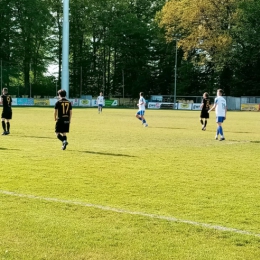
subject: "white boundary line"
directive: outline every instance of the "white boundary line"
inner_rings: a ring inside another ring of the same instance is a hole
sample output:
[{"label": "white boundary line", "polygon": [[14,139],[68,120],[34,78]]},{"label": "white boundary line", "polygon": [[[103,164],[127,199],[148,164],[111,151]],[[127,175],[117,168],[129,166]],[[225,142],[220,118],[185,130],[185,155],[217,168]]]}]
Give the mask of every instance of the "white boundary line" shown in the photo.
[{"label": "white boundary line", "polygon": [[174,222],[187,224],[195,226],[198,226],[209,229],[213,229],[218,231],[229,232],[233,233],[246,235],[258,237],[260,238],[260,234],[244,230],[233,228],[224,227],[224,226],[208,224],[194,221],[180,219],[173,217],[147,213],[135,211],[131,211],[118,208],[111,208],[113,207],[99,205],[88,203],[77,201],[59,199],[32,195],[15,193],[10,191],[0,190],[0,194],[16,197],[31,199],[45,201],[61,203],[68,204],[76,205],[84,207],[94,208],[102,210],[107,211],[132,215],[136,215],[153,219],[157,219],[164,220],[171,222]]}]

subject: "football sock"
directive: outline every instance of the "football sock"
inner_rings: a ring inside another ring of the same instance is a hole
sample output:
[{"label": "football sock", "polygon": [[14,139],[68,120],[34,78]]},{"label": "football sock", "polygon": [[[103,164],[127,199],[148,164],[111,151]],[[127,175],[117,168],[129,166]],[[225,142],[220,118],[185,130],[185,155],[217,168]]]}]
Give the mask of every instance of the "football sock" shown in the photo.
[{"label": "football sock", "polygon": [[142,118],[139,117],[138,119],[142,121]]},{"label": "football sock", "polygon": [[205,120],[205,122],[204,126],[206,127],[207,123],[207,120]]},{"label": "football sock", "polygon": [[57,137],[60,141],[63,141],[63,136],[60,134],[58,134]]},{"label": "football sock", "polygon": [[6,132],[6,125],[5,121],[2,121],[2,127],[5,132]]},{"label": "football sock", "polygon": [[65,135],[66,136],[61,136],[63,137],[63,141],[67,140],[67,136]]},{"label": "football sock", "polygon": [[146,123],[146,120],[144,118],[142,122],[145,123]]},{"label": "football sock", "polygon": [[9,133],[10,129],[10,122],[7,122],[7,130]]},{"label": "football sock", "polygon": [[219,126],[217,128],[217,132],[216,134],[218,137],[219,133]]},{"label": "football sock", "polygon": [[219,126],[219,131],[221,136],[223,136],[223,130],[222,126]]},{"label": "football sock", "polygon": [[204,124],[202,118],[200,121],[203,126]]}]

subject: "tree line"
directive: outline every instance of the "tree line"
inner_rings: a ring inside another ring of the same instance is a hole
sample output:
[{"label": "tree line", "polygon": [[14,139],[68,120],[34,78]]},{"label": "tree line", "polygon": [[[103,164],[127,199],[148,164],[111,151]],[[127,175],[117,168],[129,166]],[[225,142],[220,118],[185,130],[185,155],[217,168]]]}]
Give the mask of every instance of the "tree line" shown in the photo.
[{"label": "tree line", "polygon": [[[168,1],[160,0],[153,1],[149,0],[70,0],[70,55],[69,59],[70,75],[70,97],[78,97],[85,95],[96,95],[103,90],[106,96],[131,97],[136,97],[140,91],[144,91],[147,95],[153,94],[172,95],[174,90],[175,72],[175,55],[177,51],[177,95],[201,95],[205,90],[213,96],[217,88],[223,88],[226,95],[238,96],[245,95],[260,95],[260,2],[256,0],[172,0]],[[0,0],[0,51],[1,87],[8,87],[12,95],[41,96],[56,96],[56,88],[61,88],[62,54],[62,32],[63,8],[61,0]],[[54,75],[45,74],[51,64],[56,64],[58,73]]]}]

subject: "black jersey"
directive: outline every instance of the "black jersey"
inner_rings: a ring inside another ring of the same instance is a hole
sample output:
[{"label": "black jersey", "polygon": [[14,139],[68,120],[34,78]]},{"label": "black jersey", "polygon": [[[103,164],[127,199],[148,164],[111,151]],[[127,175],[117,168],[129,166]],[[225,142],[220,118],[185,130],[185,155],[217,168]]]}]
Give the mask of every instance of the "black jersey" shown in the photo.
[{"label": "black jersey", "polygon": [[1,97],[2,99],[3,109],[11,109],[12,101],[12,99],[10,95],[2,95]]},{"label": "black jersey", "polygon": [[209,118],[209,114],[208,112],[210,108],[210,99],[206,98],[203,98],[202,103],[203,105],[200,116],[202,118],[208,119]]},{"label": "black jersey", "polygon": [[208,111],[210,108],[210,99],[208,98],[203,98],[202,102],[203,106],[202,111],[208,112]]},{"label": "black jersey", "polygon": [[55,105],[55,109],[59,110],[58,111],[58,119],[69,119],[70,117],[70,111],[72,110],[72,106],[70,101],[65,98],[63,98],[58,101],[57,101]]}]

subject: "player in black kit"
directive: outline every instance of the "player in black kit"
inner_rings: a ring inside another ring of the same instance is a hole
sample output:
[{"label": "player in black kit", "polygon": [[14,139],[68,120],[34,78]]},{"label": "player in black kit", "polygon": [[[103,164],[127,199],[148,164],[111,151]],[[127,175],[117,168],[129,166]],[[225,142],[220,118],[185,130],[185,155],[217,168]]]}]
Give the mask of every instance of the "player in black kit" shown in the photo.
[{"label": "player in black kit", "polygon": [[58,91],[58,94],[60,99],[56,102],[55,106],[54,119],[56,121],[55,132],[57,136],[57,137],[62,143],[62,150],[65,150],[67,145],[68,145],[66,132],[67,133],[69,133],[70,121],[71,121],[72,113],[72,106],[70,101],[65,98],[66,96],[66,91],[62,89]]},{"label": "player in black kit", "polygon": [[[208,112],[210,108],[210,101],[209,96],[207,92],[206,91],[203,95],[203,99],[200,107],[201,108],[200,121],[202,126],[202,130],[206,130],[207,123],[207,119],[209,119],[209,114]],[[203,119],[205,119],[205,122],[203,122]]]},{"label": "player in black kit", "polygon": [[7,88],[3,88],[2,94],[1,97],[1,101],[3,105],[3,109],[1,118],[2,122],[2,127],[4,131],[2,134],[2,135],[6,135],[10,134],[10,124],[9,120],[13,119],[12,118],[12,107],[11,109],[12,103],[12,99],[10,95],[8,95],[8,90]]}]

